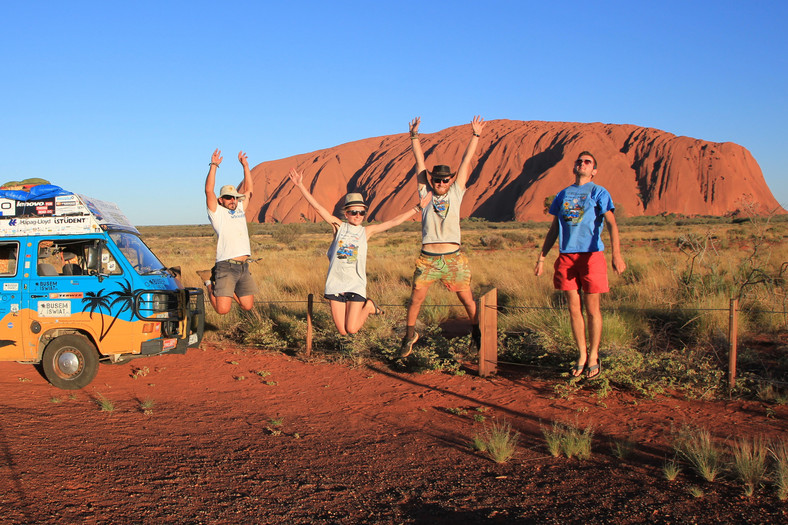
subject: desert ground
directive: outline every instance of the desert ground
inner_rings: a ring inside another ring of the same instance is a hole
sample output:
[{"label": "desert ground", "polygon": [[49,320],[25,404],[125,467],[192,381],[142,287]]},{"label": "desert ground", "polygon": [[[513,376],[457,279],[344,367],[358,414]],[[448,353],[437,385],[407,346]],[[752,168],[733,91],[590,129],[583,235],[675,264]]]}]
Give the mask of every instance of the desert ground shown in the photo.
[{"label": "desert ground", "polygon": [[[0,523],[493,523],[542,522],[785,523],[788,504],[777,499],[771,487],[761,487],[749,498],[731,475],[709,484],[685,468],[675,481],[667,481],[662,469],[672,455],[671,437],[678,427],[688,424],[706,427],[719,439],[745,436],[786,437],[788,406],[751,401],[700,401],[673,394],[645,400],[620,391],[602,399],[585,387],[568,396],[556,396],[554,386],[565,378],[534,380],[520,369],[503,367],[494,378],[478,378],[472,364],[466,364],[463,374],[401,372],[375,361],[353,367],[211,340],[185,354],[148,358],[121,365],[102,365],[94,382],[81,391],[63,391],[50,386],[31,365],[0,362]],[[592,455],[587,461],[549,455],[542,432],[555,421],[594,429]],[[501,465],[469,447],[472,438],[494,422],[506,422],[520,435],[515,455]],[[613,443],[627,441],[633,450],[623,458],[613,453]]]},{"label": "desert ground", "polygon": [[[95,380],[81,391],[63,391],[50,386],[32,365],[2,362],[0,370],[0,524],[56,523],[437,523],[786,523],[788,504],[777,497],[773,478],[758,484],[750,497],[731,470],[710,483],[684,464],[676,479],[668,481],[664,468],[675,456],[676,434],[687,427],[708,429],[721,448],[743,439],[787,440],[788,423],[785,384],[786,323],[783,272],[788,224],[678,222],[668,217],[622,227],[628,272],[613,279],[606,315],[604,388],[585,379],[569,388],[566,372],[573,355],[564,308],[502,311],[498,327],[503,332],[528,331],[537,337],[524,348],[532,362],[546,356],[542,369],[501,364],[497,376],[479,378],[472,354],[457,354],[460,364],[428,372],[399,366],[385,356],[396,351],[419,233],[413,226],[376,238],[369,266],[371,293],[388,309],[388,315],[369,320],[353,352],[340,351],[324,304],[316,307],[317,348],[310,358],[303,354],[303,300],[322,287],[329,233],[303,224],[251,227],[259,301],[282,301],[277,309],[264,304],[254,317],[208,315],[207,339],[186,354],[138,359],[122,365],[102,365]],[[554,305],[550,279],[538,280],[528,271],[544,226],[467,223],[463,229],[477,287],[494,285],[507,305]],[[143,236],[167,265],[181,265],[186,286],[199,286],[195,271],[211,266],[216,240],[203,226],[148,228]],[[727,343],[723,336],[731,291],[742,290],[740,388],[728,396],[723,385]],[[543,433],[556,423],[594,431],[589,459],[551,455]],[[509,425],[519,438],[512,458],[499,464],[470,444],[495,425]],[[420,326],[444,326],[460,316],[454,296],[436,289],[420,319]],[[767,286],[740,280],[754,267],[776,277]],[[421,353],[442,344],[440,337],[425,338]],[[656,310],[626,312],[634,304]],[[675,307],[723,309],[719,311],[682,310]]]}]

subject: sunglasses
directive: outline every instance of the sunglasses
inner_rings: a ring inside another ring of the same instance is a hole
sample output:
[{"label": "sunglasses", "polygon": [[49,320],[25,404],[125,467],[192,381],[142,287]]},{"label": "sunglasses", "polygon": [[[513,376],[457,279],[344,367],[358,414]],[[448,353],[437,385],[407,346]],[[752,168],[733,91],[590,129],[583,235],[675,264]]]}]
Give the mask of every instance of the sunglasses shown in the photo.
[{"label": "sunglasses", "polygon": [[593,161],[589,159],[580,159],[576,160],[575,164],[579,165],[584,164],[593,164]]},{"label": "sunglasses", "polygon": [[450,182],[451,178],[451,177],[444,178],[440,178],[432,177],[432,183],[435,184],[441,183],[446,184]]},{"label": "sunglasses", "polygon": [[359,211],[355,210],[349,210],[345,212],[351,216],[359,216],[363,217],[366,215],[366,211],[364,210]]},{"label": "sunglasses", "polygon": [[232,196],[226,195],[221,197],[224,199],[227,200],[236,200],[237,198],[236,196]]}]

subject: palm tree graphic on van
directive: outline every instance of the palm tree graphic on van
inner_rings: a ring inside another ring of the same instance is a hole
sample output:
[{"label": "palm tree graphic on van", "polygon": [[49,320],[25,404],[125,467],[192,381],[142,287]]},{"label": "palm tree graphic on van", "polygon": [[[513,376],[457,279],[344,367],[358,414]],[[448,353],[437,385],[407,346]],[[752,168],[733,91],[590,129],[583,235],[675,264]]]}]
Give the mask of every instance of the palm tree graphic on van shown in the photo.
[{"label": "palm tree graphic on van", "polygon": [[[120,291],[114,291],[104,295],[105,288],[95,292],[86,292],[82,301],[89,311],[89,317],[93,319],[93,315],[97,310],[101,315],[101,327],[99,341],[102,341],[110,331],[117,320],[123,312],[130,311],[133,306],[135,291],[128,280],[124,279]],[[110,315],[117,306],[117,309],[110,324],[105,329],[104,318],[104,314]]]}]

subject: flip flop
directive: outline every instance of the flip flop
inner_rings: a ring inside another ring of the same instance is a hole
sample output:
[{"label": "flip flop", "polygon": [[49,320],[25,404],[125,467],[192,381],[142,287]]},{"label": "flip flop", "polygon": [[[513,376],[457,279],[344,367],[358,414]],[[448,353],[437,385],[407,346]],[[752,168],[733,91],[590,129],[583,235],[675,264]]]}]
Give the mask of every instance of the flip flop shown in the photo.
[{"label": "flip flop", "polygon": [[601,374],[602,369],[601,366],[601,360],[599,357],[596,365],[593,365],[586,368],[586,379],[594,379],[598,378]]},{"label": "flip flop", "polygon": [[570,368],[570,377],[572,378],[576,378],[581,376],[585,367],[585,362],[582,366],[576,363]]}]

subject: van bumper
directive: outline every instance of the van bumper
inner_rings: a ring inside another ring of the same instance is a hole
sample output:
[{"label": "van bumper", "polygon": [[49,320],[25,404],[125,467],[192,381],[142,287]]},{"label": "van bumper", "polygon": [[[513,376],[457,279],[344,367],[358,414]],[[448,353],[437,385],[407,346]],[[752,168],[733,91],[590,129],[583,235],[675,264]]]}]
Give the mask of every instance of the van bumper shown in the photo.
[{"label": "van bumper", "polygon": [[205,303],[203,290],[196,288],[187,288],[180,291],[181,295],[179,299],[180,307],[183,317],[181,323],[181,333],[176,337],[164,337],[143,342],[140,348],[140,355],[150,356],[164,354],[185,354],[188,348],[198,348],[204,335],[205,315]]}]

